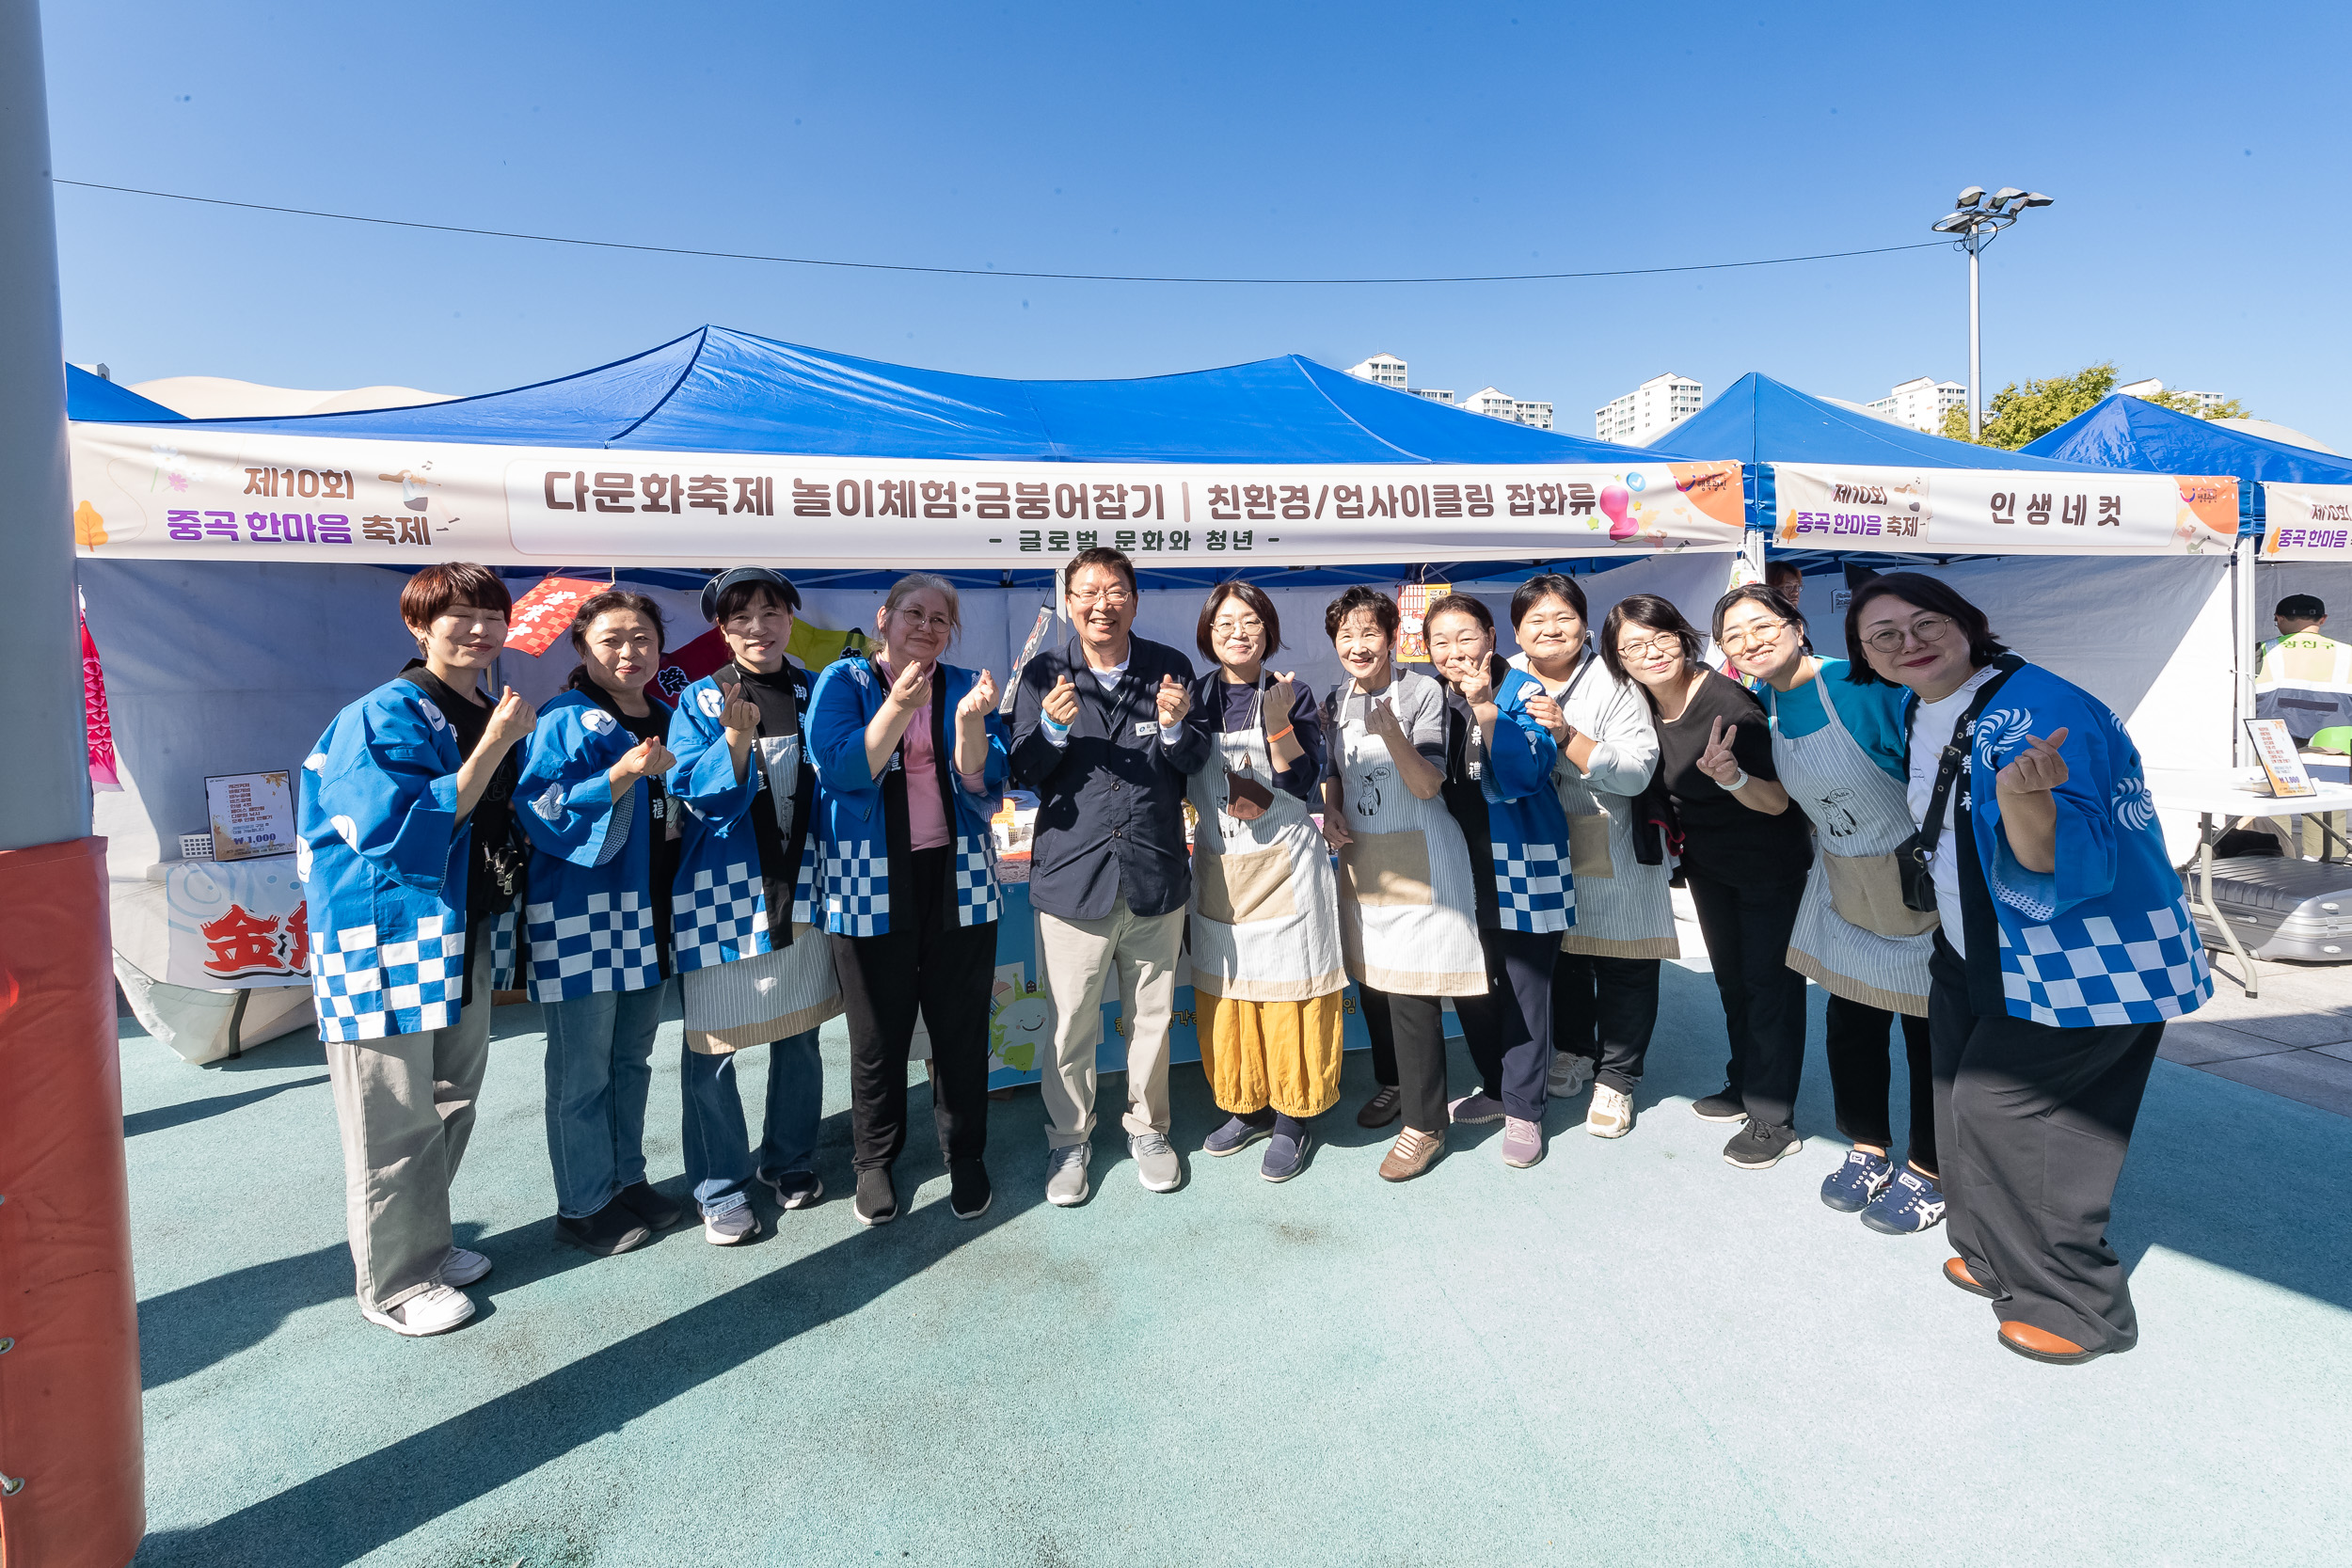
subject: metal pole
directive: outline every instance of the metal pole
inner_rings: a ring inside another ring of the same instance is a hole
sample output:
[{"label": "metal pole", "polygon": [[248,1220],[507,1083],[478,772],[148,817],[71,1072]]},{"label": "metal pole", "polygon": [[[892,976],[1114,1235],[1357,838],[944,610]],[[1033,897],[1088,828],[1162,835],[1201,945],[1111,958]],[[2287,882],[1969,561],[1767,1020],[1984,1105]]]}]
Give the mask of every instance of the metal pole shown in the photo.
[{"label": "metal pole", "polygon": [[2258,673],[2260,634],[2256,574],[2261,538],[2243,534],[2236,540],[2232,568],[2233,652],[2235,713],[2232,737],[2233,764],[2244,767],[2256,760],[2249,755],[2249,742],[2244,721],[2255,716],[2254,684]]},{"label": "metal pole", "polygon": [[1980,356],[1979,235],[1972,225],[1967,249],[1969,256],[1969,331],[1970,337],[1968,410],[1969,436],[1972,440],[1980,440],[1982,406]]},{"label": "metal pole", "polygon": [[11,477],[9,502],[0,527],[0,582],[8,583],[13,612],[0,618],[0,667],[11,671],[8,743],[0,748],[0,850],[79,840],[90,833],[91,809],[83,715],[55,226],[40,23],[36,0],[0,0],[0,470]]}]

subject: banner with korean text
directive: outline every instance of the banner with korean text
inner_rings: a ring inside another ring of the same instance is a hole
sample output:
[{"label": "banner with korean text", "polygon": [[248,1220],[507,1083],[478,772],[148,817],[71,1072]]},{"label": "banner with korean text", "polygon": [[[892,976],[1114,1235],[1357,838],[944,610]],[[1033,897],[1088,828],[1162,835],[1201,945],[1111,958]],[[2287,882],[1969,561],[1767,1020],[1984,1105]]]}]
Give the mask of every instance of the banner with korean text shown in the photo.
[{"label": "banner with korean text", "polygon": [[2265,482],[2265,521],[2258,559],[2275,561],[2352,562],[2352,485],[2317,485]]},{"label": "banner with korean text", "polygon": [[1109,464],[906,460],[500,447],[85,424],[72,428],[76,546],[87,557],[405,562],[463,559],[501,564],[707,566],[758,561],[822,567],[1019,568],[1096,545],[1122,548],[1145,567],[1566,557],[1738,548],[1743,523],[1740,465],[1730,462],[1470,466]]},{"label": "banner with korean text", "polygon": [[2130,473],[2042,473],[2025,470],[1857,467],[1775,463],[1775,542],[1784,547],[1931,554],[2197,554],[2230,550],[2238,526],[2238,481],[2233,477],[2181,477]]}]

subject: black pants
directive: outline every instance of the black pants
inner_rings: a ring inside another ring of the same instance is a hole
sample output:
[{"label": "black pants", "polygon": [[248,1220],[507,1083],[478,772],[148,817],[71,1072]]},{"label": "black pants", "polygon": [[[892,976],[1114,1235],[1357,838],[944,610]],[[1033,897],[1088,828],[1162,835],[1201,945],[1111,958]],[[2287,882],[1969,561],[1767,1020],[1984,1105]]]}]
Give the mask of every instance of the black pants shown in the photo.
[{"label": "black pants", "polygon": [[1552,1040],[1552,975],[1559,933],[1532,933],[1482,927],[1480,934],[1489,986],[1485,996],[1456,998],[1455,1008],[1462,1022],[1467,1049],[1482,1075],[1484,1091],[1502,1101],[1508,1116],[1539,1122],[1544,1118]]},{"label": "black pants", "polygon": [[1365,985],[1359,985],[1359,1003],[1371,1044],[1374,1075],[1377,1084],[1400,1089],[1403,1123],[1422,1132],[1442,1133],[1448,1123],[1446,1101],[1446,1059],[1440,998],[1384,992]]},{"label": "black pants", "polygon": [[950,878],[953,847],[914,851],[906,888],[892,888],[889,933],[874,937],[829,937],[850,1031],[853,1166],[858,1169],[888,1168],[906,1144],[909,1050],[918,1007],[932,1048],[934,1114],[944,1158],[949,1163],[981,1160],[986,1143],[989,1000],[996,948],[994,924],[958,927]]},{"label": "black pants", "polygon": [[1725,1079],[1728,1093],[1742,1101],[1750,1119],[1770,1127],[1790,1127],[1801,1077],[1805,1034],[1804,978],[1786,965],[1787,948],[1803,895],[1803,879],[1775,883],[1731,884],[1692,874],[1686,876],[1724,1010],[1730,1049]]},{"label": "black pants", "polygon": [[1964,964],[1939,933],[1931,963],[1931,1013],[1937,1132],[1944,1158],[1947,1231],[1974,1277],[2004,1293],[1993,1303],[1999,1321],[2021,1321],[2091,1349],[2123,1351],[2137,1342],[2137,1323],[2124,1268],[2105,1236],[2114,1190],[2163,1031],[2161,1022],[2065,1029],[2005,1016],[1977,1016],[1970,1011]]},{"label": "black pants", "polygon": [[1889,1101],[1891,1087],[1890,1037],[1894,1022],[1899,1017],[1908,1069],[1910,1111],[1908,1160],[1932,1176],[1938,1172],[1930,1022],[1924,1018],[1899,1014],[1832,994],[1827,1001],[1825,1022],[1826,1057],[1832,1085],[1837,1132],[1851,1142],[1893,1151]]},{"label": "black pants", "polygon": [[1597,1061],[1596,1077],[1602,1085],[1629,1096],[1639,1084],[1660,1008],[1661,959],[1595,956],[1562,951],[1554,958],[1552,975],[1553,1037],[1555,1048]]}]

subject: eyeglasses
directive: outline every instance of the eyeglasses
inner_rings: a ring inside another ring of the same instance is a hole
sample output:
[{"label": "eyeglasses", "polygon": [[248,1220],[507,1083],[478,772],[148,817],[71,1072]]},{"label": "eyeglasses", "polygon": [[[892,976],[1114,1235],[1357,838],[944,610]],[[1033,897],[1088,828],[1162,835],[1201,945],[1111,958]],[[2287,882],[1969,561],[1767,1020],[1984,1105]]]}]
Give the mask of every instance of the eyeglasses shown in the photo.
[{"label": "eyeglasses", "polygon": [[1083,608],[1089,608],[1098,602],[1115,610],[1130,603],[1134,596],[1131,591],[1120,586],[1104,590],[1073,591],[1067,594],[1072,603]]},{"label": "eyeglasses", "polygon": [[1758,625],[1751,631],[1735,630],[1727,631],[1719,641],[1719,645],[1724,653],[1735,657],[1753,645],[1760,646],[1776,642],[1789,624],[1784,621]]},{"label": "eyeglasses", "polygon": [[1678,637],[1662,639],[1651,639],[1629,641],[1621,641],[1617,648],[1622,658],[1645,658],[1654,657],[1682,657],[1683,651],[1681,641]]},{"label": "eyeglasses", "polygon": [[1867,647],[1881,654],[1891,655],[1900,652],[1908,641],[1915,641],[1922,647],[1942,642],[1957,625],[1951,617],[1929,613],[1921,616],[1905,627],[1885,627],[1872,633],[1863,640]]},{"label": "eyeglasses", "polygon": [[895,613],[908,629],[927,629],[943,633],[951,629],[954,623],[946,614],[926,614],[921,610],[908,607],[901,607]]},{"label": "eyeglasses", "polygon": [[1258,635],[1263,631],[1263,623],[1255,616],[1235,620],[1220,619],[1213,623],[1211,629],[1214,635],[1222,638],[1237,635]]}]

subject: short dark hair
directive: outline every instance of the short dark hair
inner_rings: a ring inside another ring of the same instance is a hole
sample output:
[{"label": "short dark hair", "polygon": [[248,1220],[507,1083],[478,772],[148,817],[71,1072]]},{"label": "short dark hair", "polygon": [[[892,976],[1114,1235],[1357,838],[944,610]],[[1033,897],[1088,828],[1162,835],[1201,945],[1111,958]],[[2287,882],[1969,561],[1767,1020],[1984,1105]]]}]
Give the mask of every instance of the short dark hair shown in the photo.
[{"label": "short dark hair", "polygon": [[1776,616],[1793,625],[1799,631],[1803,647],[1810,653],[1809,626],[1801,610],[1785,595],[1764,583],[1751,582],[1731,589],[1719,599],[1713,610],[1710,633],[1719,645],[1722,641],[1725,618],[1729,610],[1741,603],[1757,603]]},{"label": "short dark hair", "polygon": [[1509,609],[1509,618],[1515,629],[1542,599],[1554,596],[1561,598],[1570,605],[1581,618],[1590,622],[1586,597],[1580,585],[1570,577],[1558,573],[1544,573],[1526,579],[1514,591]]},{"label": "short dark hair", "polygon": [[1786,560],[1777,560],[1770,562],[1767,567],[1764,580],[1769,586],[1781,575],[1792,575],[1797,578],[1801,588],[1804,573],[1803,567],[1794,562]]},{"label": "short dark hair", "polygon": [[1372,587],[1359,584],[1346,589],[1327,607],[1326,619],[1327,637],[1335,641],[1337,633],[1349,615],[1359,610],[1370,612],[1384,634],[1393,641],[1401,626],[1401,615],[1396,602],[1387,594]]},{"label": "short dark hair", "polygon": [[1629,679],[1617,648],[1622,628],[1629,623],[1674,634],[1680,643],[1686,663],[1697,661],[1704,644],[1699,634],[1672,602],[1656,594],[1636,594],[1617,601],[1605,619],[1599,641],[1599,652],[1612,676],[1622,682]]},{"label": "short dark hair", "polygon": [[585,656],[587,635],[597,618],[608,612],[629,610],[643,615],[651,622],[657,634],[658,648],[666,650],[666,626],[660,606],[650,596],[632,591],[613,588],[591,596],[579,605],[569,629],[569,639],[576,652]]},{"label": "short dark hair", "polygon": [[1847,678],[1854,684],[1887,683],[1870,664],[1860,631],[1862,614],[1867,606],[1880,598],[1896,597],[1929,611],[1950,617],[1967,637],[1972,666],[1986,666],[2010,650],[1992,634],[1986,613],[1941,580],[1916,572],[1896,572],[1875,576],[1854,587],[1845,621],[1845,636],[1851,668]]},{"label": "short dark hair", "polygon": [[1098,546],[1080,551],[1072,558],[1063,574],[1064,593],[1068,592],[1067,584],[1082,569],[1091,566],[1114,570],[1123,578],[1131,594],[1140,594],[1133,561],[1123,552],[1113,547]]},{"label": "short dark hair", "polygon": [[400,610],[404,622],[412,626],[428,626],[456,604],[466,604],[481,610],[496,609],[502,616],[512,612],[512,595],[502,580],[492,570],[474,562],[453,562],[428,566],[413,575],[401,593]]},{"label": "short dark hair", "polygon": [[2274,610],[2274,615],[2301,619],[2324,619],[2328,613],[2324,601],[2315,595],[2307,594],[2289,594],[2279,601]]},{"label": "short dark hair", "polygon": [[801,610],[802,601],[798,589],[787,579],[780,578],[773,579],[752,579],[730,584],[719,594],[714,609],[713,624],[723,626],[726,621],[749,609],[761,599],[772,601],[795,615]]},{"label": "short dark hair", "polygon": [[1197,626],[1197,644],[1202,656],[1213,663],[1219,662],[1212,642],[1212,628],[1216,611],[1227,597],[1238,599],[1263,622],[1265,641],[1261,657],[1270,657],[1282,647],[1278,612],[1270,597],[1254,584],[1238,580],[1228,580],[1214,587],[1204,600]]},{"label": "short dark hair", "polygon": [[1422,622],[1424,631],[1440,613],[1460,613],[1471,616],[1489,635],[1493,633],[1494,622],[1491,612],[1484,603],[1468,594],[1450,593],[1430,603],[1422,611]]}]

